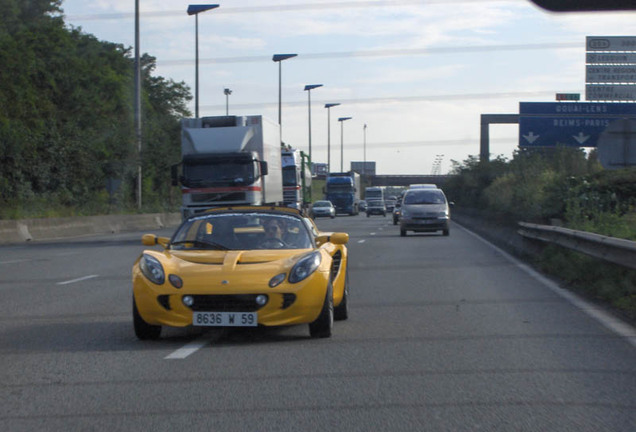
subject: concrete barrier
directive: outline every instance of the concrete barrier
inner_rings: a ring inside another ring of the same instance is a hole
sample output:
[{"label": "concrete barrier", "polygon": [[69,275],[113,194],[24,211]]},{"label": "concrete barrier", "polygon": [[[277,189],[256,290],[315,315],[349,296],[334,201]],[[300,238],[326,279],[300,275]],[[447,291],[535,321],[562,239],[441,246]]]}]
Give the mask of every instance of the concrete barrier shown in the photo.
[{"label": "concrete barrier", "polygon": [[104,234],[118,233],[130,231],[175,227],[182,221],[179,213],[157,213],[155,214],[129,215],[111,215],[59,218],[45,218],[14,220],[0,220],[0,244],[10,244],[31,241],[52,240]]}]

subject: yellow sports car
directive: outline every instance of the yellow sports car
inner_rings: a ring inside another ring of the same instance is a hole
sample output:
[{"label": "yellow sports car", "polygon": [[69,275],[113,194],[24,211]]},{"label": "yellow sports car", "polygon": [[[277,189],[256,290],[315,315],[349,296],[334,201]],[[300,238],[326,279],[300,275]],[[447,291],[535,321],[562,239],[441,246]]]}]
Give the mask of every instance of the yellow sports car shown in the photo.
[{"label": "yellow sports car", "polygon": [[163,326],[183,327],[187,326],[226,327],[282,326],[308,323],[311,337],[331,337],[333,321],[347,319],[348,311],[347,243],[349,236],[345,233],[324,233],[319,231],[311,219],[303,216],[298,210],[282,207],[253,207],[216,208],[192,217],[183,222],[170,239],[149,234],[143,236],[143,244],[149,246],[160,245],[164,250],[145,250],[136,261],[132,269],[133,289],[133,318],[135,334],[140,339],[158,339]]}]

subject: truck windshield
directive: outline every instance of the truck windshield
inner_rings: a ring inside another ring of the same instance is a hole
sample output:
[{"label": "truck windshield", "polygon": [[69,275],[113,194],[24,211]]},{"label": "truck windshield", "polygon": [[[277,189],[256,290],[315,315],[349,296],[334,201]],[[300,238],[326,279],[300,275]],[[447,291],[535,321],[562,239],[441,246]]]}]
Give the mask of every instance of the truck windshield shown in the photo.
[{"label": "truck windshield", "polygon": [[296,174],[296,166],[291,166],[293,167],[289,167],[283,168],[283,186],[295,186],[298,184]]},{"label": "truck windshield", "polygon": [[189,187],[230,186],[244,186],[253,184],[257,175],[256,168],[256,164],[252,161],[229,161],[226,159],[217,161],[194,162],[184,163],[183,170],[184,179],[183,182],[184,186]]}]

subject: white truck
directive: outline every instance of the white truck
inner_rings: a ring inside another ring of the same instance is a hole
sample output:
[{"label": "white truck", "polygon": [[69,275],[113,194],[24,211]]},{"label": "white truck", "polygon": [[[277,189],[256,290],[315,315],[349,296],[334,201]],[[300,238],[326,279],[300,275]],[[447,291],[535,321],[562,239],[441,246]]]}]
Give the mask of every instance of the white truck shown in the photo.
[{"label": "white truck", "polygon": [[182,152],[181,175],[178,175],[178,165],[173,166],[172,177],[174,185],[181,184],[182,190],[182,205],[181,212],[184,219],[212,207],[225,206],[279,204],[283,202],[280,130],[279,125],[259,115],[252,116],[223,116],[181,119],[181,146]]},{"label": "white truck", "polygon": [[298,209],[302,209],[308,206],[311,202],[311,182],[312,178],[311,174],[310,163],[306,154],[298,149],[283,148],[281,155],[282,157],[283,183],[283,200],[285,205],[291,207]]}]

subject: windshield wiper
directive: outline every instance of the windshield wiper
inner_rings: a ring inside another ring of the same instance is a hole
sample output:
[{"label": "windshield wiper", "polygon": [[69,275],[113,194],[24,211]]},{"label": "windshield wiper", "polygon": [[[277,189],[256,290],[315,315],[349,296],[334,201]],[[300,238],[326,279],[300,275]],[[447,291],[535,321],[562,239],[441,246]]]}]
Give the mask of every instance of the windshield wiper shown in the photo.
[{"label": "windshield wiper", "polygon": [[230,250],[227,246],[214,242],[209,242],[198,240],[186,240],[180,241],[170,243],[171,246],[188,244],[192,244],[193,246],[205,249],[222,250]]}]

